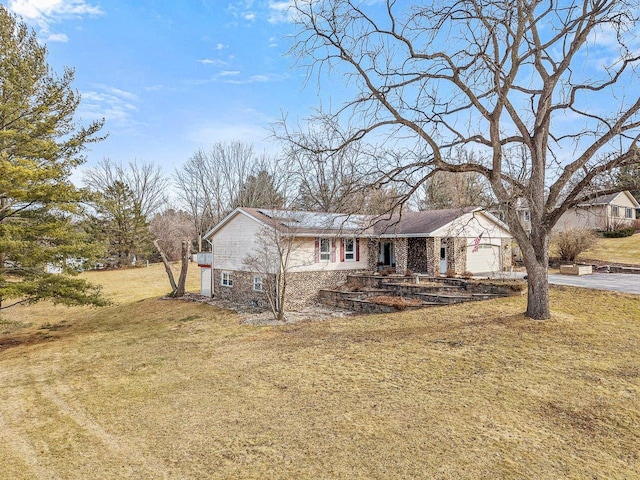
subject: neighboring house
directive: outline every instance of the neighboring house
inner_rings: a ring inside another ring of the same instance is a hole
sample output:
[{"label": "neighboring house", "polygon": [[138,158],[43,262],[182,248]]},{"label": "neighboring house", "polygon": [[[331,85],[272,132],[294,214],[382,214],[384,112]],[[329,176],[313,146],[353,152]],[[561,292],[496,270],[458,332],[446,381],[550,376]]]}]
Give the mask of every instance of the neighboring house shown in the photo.
[{"label": "neighboring house", "polygon": [[481,274],[500,271],[511,266],[511,237],[506,226],[496,218],[477,207],[405,213],[387,218],[370,216],[244,208],[237,208],[203,237],[211,246],[211,251],[198,254],[198,263],[201,268],[201,293],[208,296],[264,306],[267,302],[264,293],[265,275],[275,275],[277,268],[269,272],[250,271],[246,260],[270,237],[269,231],[277,230],[279,234],[292,238],[287,277],[287,308],[296,308],[315,301],[319,289],[333,287],[345,280],[348,273],[390,269],[403,275],[407,270],[434,275],[447,273],[462,274],[466,273]]},{"label": "neighboring house", "polygon": [[[564,213],[554,227],[554,232],[570,228],[583,228],[602,231],[611,230],[630,225],[638,218],[638,211],[640,205],[628,191],[623,191],[612,194],[603,195],[577,205]],[[523,198],[518,198],[514,207],[519,220],[525,231],[531,232],[531,217],[528,202]],[[505,213],[498,207],[490,212],[502,220]]]},{"label": "neighboring house", "polygon": [[609,230],[614,230],[632,225],[637,218],[637,210],[640,205],[629,191],[621,191],[616,193],[600,196],[580,204],[570,209],[561,216],[555,228],[556,230],[570,228],[585,228],[604,231]]}]

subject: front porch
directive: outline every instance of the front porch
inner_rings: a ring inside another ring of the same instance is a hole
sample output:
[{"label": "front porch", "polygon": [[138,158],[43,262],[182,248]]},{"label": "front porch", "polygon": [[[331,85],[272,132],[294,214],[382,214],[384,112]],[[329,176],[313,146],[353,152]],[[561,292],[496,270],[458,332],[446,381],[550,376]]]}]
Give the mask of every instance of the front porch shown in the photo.
[{"label": "front porch", "polygon": [[466,260],[467,242],[466,238],[413,237],[409,238],[370,239],[368,243],[369,255],[369,269],[373,271],[392,270],[398,274],[404,275],[408,270],[417,273],[423,273],[430,276],[436,276],[448,274],[461,275],[466,272]]}]

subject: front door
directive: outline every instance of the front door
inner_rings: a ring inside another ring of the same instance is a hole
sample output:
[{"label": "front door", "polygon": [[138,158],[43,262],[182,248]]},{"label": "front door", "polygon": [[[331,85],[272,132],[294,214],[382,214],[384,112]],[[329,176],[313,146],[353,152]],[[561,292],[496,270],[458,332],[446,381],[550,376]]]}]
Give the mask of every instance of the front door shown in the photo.
[{"label": "front door", "polygon": [[383,267],[388,267],[395,266],[394,246],[393,242],[380,242],[379,247],[379,264]]},{"label": "front door", "polygon": [[440,250],[440,274],[442,275],[446,274],[447,270],[447,250],[446,245],[441,245]]}]

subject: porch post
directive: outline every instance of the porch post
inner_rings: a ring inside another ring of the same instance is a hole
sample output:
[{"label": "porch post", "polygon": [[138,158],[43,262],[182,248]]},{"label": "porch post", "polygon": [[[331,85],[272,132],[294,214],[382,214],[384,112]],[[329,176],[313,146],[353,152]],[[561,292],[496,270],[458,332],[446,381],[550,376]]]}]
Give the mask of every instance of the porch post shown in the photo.
[{"label": "porch post", "polygon": [[404,275],[407,269],[408,247],[408,242],[407,238],[395,238],[394,241],[394,246],[396,266],[396,273]]}]

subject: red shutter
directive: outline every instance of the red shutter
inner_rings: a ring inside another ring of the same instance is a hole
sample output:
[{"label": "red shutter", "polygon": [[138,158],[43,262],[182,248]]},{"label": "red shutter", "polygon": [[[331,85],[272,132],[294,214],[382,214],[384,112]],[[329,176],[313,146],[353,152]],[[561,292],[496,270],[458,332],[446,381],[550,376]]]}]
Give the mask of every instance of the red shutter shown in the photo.
[{"label": "red shutter", "polygon": [[355,241],[355,245],[356,253],[355,251],[356,261],[358,261],[360,260],[360,243],[359,238],[356,238]]},{"label": "red shutter", "polygon": [[314,259],[315,263],[318,263],[319,261],[319,254],[320,244],[320,240],[319,238],[315,238],[315,254]]},{"label": "red shutter", "polygon": [[332,239],[331,242],[331,262],[335,262],[336,260],[336,243],[335,239]]},{"label": "red shutter", "polygon": [[342,237],[340,247],[340,262],[344,262],[345,260],[345,241]]}]

